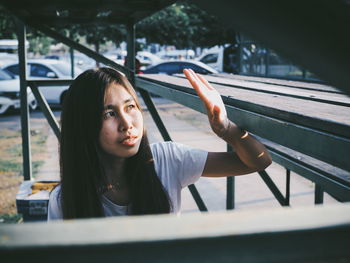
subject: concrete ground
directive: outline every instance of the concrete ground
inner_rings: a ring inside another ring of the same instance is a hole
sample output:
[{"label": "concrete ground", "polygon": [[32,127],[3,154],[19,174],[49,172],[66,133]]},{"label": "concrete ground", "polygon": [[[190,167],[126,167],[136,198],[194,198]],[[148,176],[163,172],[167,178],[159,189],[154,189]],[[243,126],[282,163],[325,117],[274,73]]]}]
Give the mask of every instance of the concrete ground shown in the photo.
[{"label": "concrete ground", "polygon": [[[210,151],[226,151],[226,144],[212,132],[208,123],[206,115],[199,113],[180,105],[161,98],[154,98],[154,101],[171,137],[174,141]],[[257,173],[235,177],[235,209],[257,209],[273,207],[281,207]],[[225,209],[226,199],[226,178],[202,178],[195,184],[210,212],[211,211],[219,211]],[[291,174],[290,197],[291,206],[314,206],[314,184],[310,181],[292,172]],[[50,157],[41,168],[36,176],[35,180],[54,180],[59,178],[58,153],[57,139],[51,130],[47,142],[47,147]],[[278,164],[274,163],[266,170],[282,193],[285,193],[286,170]],[[145,124],[150,142],[162,141],[162,138],[147,109],[144,109]],[[197,207],[188,189],[184,189],[182,197],[182,213],[199,212]],[[338,202],[325,193],[324,202],[326,204]]]}]

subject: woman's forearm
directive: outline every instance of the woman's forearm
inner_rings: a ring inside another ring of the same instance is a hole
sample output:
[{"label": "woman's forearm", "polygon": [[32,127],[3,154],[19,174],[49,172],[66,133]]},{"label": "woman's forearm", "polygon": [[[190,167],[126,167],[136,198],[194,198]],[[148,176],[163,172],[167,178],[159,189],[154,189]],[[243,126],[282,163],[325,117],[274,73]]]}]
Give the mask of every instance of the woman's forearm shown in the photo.
[{"label": "woman's forearm", "polygon": [[236,153],[243,163],[249,167],[254,168],[258,171],[263,170],[271,164],[272,160],[270,155],[264,145],[257,140],[246,131],[240,129],[237,125],[230,121],[228,127],[225,133],[220,137],[224,140],[234,149]]}]

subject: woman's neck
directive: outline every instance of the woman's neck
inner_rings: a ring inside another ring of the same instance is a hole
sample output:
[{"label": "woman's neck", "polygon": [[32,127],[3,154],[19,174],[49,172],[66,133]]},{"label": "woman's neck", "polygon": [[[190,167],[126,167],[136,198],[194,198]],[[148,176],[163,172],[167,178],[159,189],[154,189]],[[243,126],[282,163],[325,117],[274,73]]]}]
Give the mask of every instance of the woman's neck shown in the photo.
[{"label": "woman's neck", "polygon": [[109,183],[117,182],[120,183],[124,183],[126,178],[125,179],[125,174],[126,158],[121,158],[113,156],[108,155],[110,156],[103,155],[100,159],[102,165],[104,169],[105,175]]},{"label": "woman's neck", "polygon": [[119,158],[111,156],[100,156],[102,166],[103,166],[106,178],[106,184],[104,187],[103,192],[104,196],[114,203],[118,205],[124,206],[129,204],[130,200],[129,193],[129,188],[127,183],[125,171],[126,163],[126,158]]}]

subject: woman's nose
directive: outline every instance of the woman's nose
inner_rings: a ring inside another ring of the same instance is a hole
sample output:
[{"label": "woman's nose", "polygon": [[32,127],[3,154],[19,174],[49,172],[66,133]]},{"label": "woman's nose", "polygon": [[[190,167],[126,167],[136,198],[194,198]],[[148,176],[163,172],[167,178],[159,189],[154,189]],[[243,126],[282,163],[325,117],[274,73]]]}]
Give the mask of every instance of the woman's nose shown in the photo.
[{"label": "woman's nose", "polygon": [[120,117],[119,130],[122,131],[126,131],[132,128],[132,118],[127,114],[122,114]]}]

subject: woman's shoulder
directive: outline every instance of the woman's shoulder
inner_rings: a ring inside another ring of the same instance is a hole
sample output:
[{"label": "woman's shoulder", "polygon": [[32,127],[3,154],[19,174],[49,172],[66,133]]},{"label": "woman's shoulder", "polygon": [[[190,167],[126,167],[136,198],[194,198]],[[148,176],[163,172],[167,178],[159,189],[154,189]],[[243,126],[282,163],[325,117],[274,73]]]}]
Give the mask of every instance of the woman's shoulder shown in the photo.
[{"label": "woman's shoulder", "polygon": [[158,142],[150,144],[150,149],[151,147],[152,154],[165,153],[171,154],[175,154],[175,155],[179,153],[193,152],[197,153],[198,152],[207,152],[207,151],[199,149],[186,145],[176,142],[168,141],[166,142]]},{"label": "woman's shoulder", "polygon": [[50,202],[58,202],[61,194],[61,185],[57,185],[50,193]]},{"label": "woman's shoulder", "polygon": [[181,187],[184,187],[195,182],[202,174],[207,157],[208,152],[204,150],[199,149],[179,143],[171,142],[161,142],[159,143],[155,143],[150,145],[151,148],[155,166],[158,176],[162,176],[168,178],[178,178],[175,180],[179,180]]},{"label": "woman's shoulder", "polygon": [[199,149],[179,143],[170,141],[168,142],[160,142],[154,143],[150,145],[153,157],[155,160],[155,162],[166,162],[177,163],[182,164],[187,163],[191,164],[191,162],[195,162],[199,160],[206,160],[207,155],[207,151]]},{"label": "woman's shoulder", "polygon": [[60,194],[61,190],[61,185],[60,184],[58,185],[51,191],[50,195],[58,196]]},{"label": "woman's shoulder", "polygon": [[61,185],[58,185],[51,191],[49,200],[48,209],[48,220],[60,219],[64,218],[62,216],[61,204],[60,200],[61,190]]},{"label": "woman's shoulder", "polygon": [[150,144],[150,146],[152,153],[155,152],[173,148],[177,146],[179,144],[171,141],[167,141],[165,142],[158,142]]},{"label": "woman's shoulder", "polygon": [[187,148],[185,145],[178,143],[170,141],[166,141],[168,142],[159,142],[150,144],[151,151],[153,156],[153,158],[159,159],[165,157],[163,158],[168,158],[173,157],[178,158],[180,153],[186,148]]}]

